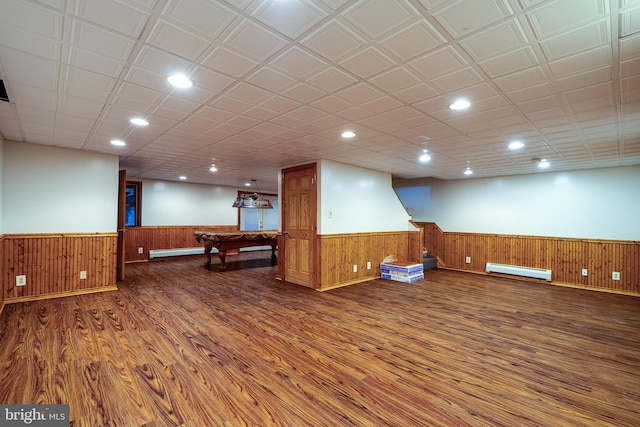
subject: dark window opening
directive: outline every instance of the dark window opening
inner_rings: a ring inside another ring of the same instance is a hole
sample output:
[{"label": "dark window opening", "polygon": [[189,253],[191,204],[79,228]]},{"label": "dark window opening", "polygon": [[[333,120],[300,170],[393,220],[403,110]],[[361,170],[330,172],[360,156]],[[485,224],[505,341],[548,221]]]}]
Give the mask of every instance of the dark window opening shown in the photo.
[{"label": "dark window opening", "polygon": [[125,226],[130,227],[141,226],[141,182],[127,182],[125,192]]}]

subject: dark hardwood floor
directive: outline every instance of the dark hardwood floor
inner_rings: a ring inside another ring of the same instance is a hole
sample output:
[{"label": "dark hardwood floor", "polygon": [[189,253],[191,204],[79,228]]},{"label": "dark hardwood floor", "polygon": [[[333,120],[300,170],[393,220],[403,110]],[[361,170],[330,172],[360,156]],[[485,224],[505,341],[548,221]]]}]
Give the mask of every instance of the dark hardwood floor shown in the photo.
[{"label": "dark hardwood floor", "polygon": [[321,293],[275,280],[276,267],[255,260],[269,257],[270,251],[230,257],[228,272],[205,269],[202,256],[126,265],[127,279],[113,292],[7,305],[0,318],[0,403],[69,403],[73,426],[255,426],[640,426],[640,298],[630,297],[443,270],[428,270],[423,281],[410,284],[378,280]]}]

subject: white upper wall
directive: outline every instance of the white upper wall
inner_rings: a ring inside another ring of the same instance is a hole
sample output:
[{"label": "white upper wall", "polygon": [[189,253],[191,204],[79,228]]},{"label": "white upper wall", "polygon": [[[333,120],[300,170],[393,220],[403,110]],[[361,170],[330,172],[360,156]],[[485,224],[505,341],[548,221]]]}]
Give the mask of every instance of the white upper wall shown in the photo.
[{"label": "white upper wall", "polygon": [[414,230],[413,226],[409,224],[410,217],[392,188],[392,182],[390,174],[357,167],[326,160],[321,160],[318,165],[318,178],[320,195],[318,206],[318,234],[358,233]]},{"label": "white upper wall", "polygon": [[192,225],[236,225],[238,221],[238,208],[233,208],[232,204],[237,196],[238,189],[229,187],[179,182],[148,180],[140,180],[142,184],[142,201],[141,220],[143,226]]},{"label": "white upper wall", "polygon": [[3,161],[3,210],[1,231],[5,234],[34,233],[78,233],[117,232],[118,156],[93,153],[83,151],[10,141],[5,141]]},{"label": "white upper wall", "polygon": [[429,179],[407,180],[394,180],[396,191],[415,221],[435,221],[443,231],[487,233],[620,240],[640,240],[640,166],[565,172],[551,172],[529,175],[448,181]]}]

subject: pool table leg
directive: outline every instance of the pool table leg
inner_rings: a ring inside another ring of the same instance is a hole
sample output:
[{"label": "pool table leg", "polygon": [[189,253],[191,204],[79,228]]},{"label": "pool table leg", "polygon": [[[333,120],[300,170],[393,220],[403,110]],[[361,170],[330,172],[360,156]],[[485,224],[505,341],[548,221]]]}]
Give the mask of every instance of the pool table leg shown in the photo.
[{"label": "pool table leg", "polygon": [[275,253],[276,251],[277,245],[271,245],[272,251],[271,259],[273,263],[274,262],[278,259],[277,258]]},{"label": "pool table leg", "polygon": [[219,270],[222,271],[226,270],[226,257],[227,251],[226,249],[222,250],[223,249],[218,249],[218,253],[221,263],[220,267],[219,265]]},{"label": "pool table leg", "polygon": [[205,243],[204,252],[207,258],[206,267],[207,265],[207,267],[211,265],[211,252],[212,246]]}]

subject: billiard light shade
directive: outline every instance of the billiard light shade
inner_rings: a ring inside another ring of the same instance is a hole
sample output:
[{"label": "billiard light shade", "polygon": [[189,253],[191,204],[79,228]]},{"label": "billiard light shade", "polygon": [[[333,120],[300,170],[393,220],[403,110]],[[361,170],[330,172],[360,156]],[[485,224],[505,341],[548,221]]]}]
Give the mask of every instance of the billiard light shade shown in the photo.
[{"label": "billiard light shade", "polygon": [[256,179],[252,179],[251,183],[256,185],[257,191],[252,194],[244,193],[239,195],[235,200],[232,207],[241,208],[273,209],[273,205],[269,199],[264,197],[260,192]]}]

